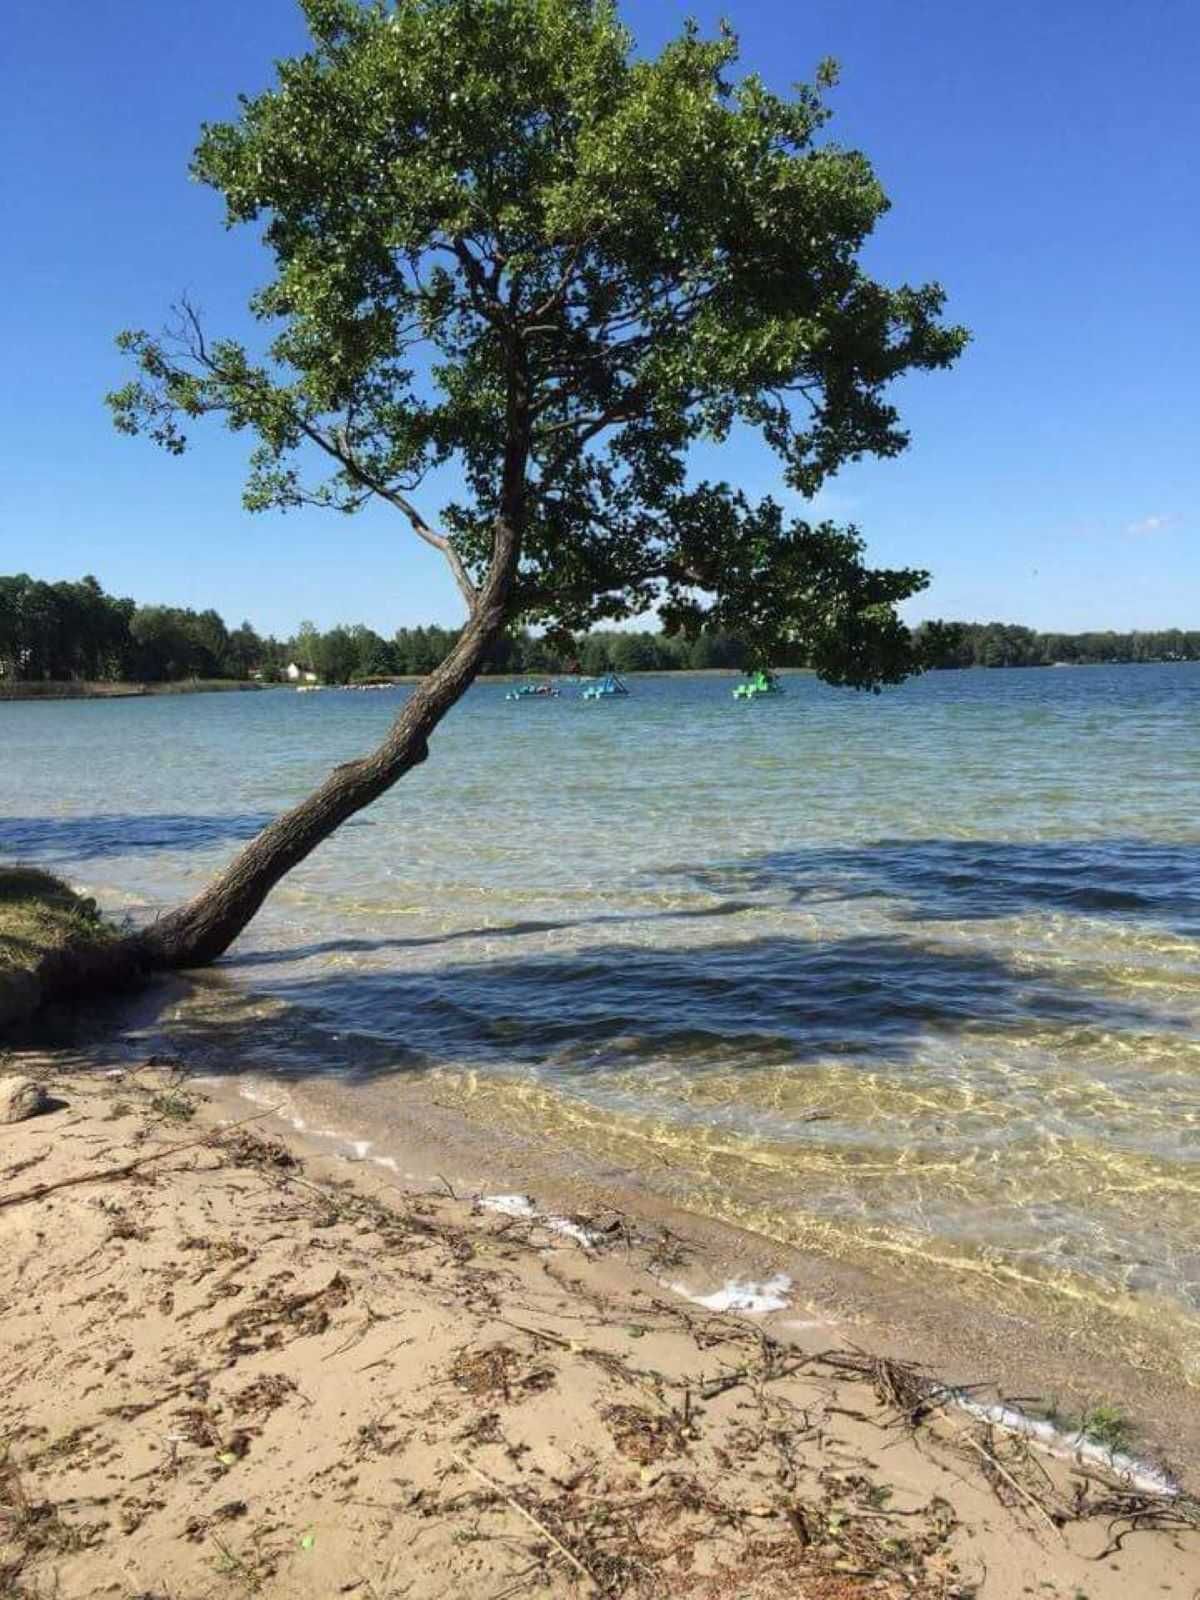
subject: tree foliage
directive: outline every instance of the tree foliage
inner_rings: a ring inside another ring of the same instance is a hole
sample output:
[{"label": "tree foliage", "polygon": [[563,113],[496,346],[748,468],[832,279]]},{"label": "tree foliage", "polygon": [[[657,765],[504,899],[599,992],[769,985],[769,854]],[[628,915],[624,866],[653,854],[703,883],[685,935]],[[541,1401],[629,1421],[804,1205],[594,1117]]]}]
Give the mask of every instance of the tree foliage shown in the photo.
[{"label": "tree foliage", "polygon": [[[255,439],[243,500],[253,511],[313,504],[349,512],[378,497],[448,559],[471,612],[501,547],[516,569],[503,591],[503,616],[567,634],[657,608],[668,632],[698,638],[705,628],[736,633],[759,660],[794,642],[830,681],[870,688],[920,667],[924,656],[894,608],[925,585],[925,573],[869,569],[857,531],[788,516],[774,500],[751,504],[735,485],[694,478],[693,451],[749,428],[770,444],[788,488],[809,497],[846,461],[901,451],[907,438],[886,389],[901,374],[949,366],[965,344],[964,330],[944,325],[938,285],[885,287],[864,272],[858,254],[888,204],[868,159],[825,138],[832,66],[786,97],[735,71],[738,46],[729,30],[707,39],[691,24],[654,59],[639,56],[608,0],[302,0],[313,47],[279,66],[275,86],[242,102],[237,120],[205,128],[193,174],[224,196],[229,225],[259,223],[275,269],[251,305],[269,335],[260,354],[237,339],[211,339],[188,304],[169,335],[123,334],[139,376],[109,397],[118,428],[182,452],[193,421],[212,414]],[[429,473],[453,463],[463,488],[435,514],[420,499]]]}]

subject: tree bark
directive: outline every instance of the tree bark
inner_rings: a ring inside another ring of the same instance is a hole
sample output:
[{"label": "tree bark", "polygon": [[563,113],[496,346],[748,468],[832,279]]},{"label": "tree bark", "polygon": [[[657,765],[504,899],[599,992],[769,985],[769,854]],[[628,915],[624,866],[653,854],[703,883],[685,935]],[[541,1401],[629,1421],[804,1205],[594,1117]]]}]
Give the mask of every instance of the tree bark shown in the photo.
[{"label": "tree bark", "polygon": [[509,596],[519,557],[521,498],[518,492],[509,511],[496,520],[491,568],[477,595],[468,621],[446,660],[418,685],[381,744],[368,756],[337,767],[307,799],[269,824],[199,896],[136,935],[133,941],[140,964],[154,971],[202,966],[218,958],[247,926],[275,885],[347,819],[392,787],[402,776],[427,758],[429,736],[473,681],[508,621]]}]

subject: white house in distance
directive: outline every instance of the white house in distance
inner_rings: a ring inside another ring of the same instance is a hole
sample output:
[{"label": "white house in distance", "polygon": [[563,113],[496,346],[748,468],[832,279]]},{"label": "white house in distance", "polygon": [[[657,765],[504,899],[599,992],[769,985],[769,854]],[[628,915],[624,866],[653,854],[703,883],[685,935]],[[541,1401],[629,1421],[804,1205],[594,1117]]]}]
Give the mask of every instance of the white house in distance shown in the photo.
[{"label": "white house in distance", "polygon": [[293,662],[286,667],[286,678],[293,683],[301,681],[314,684],[318,681],[316,673],[301,668]]}]

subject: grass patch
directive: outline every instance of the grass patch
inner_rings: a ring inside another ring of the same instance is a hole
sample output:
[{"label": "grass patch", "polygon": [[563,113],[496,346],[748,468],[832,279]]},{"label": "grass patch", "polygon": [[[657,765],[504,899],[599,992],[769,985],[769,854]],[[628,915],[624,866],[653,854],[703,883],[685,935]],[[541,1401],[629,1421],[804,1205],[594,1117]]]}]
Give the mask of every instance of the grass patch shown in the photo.
[{"label": "grass patch", "polygon": [[167,1089],[152,1094],[149,1104],[151,1110],[166,1121],[183,1122],[190,1121],[194,1116],[198,1105],[193,1097],[182,1091]]},{"label": "grass patch", "polygon": [[49,987],[68,983],[74,971],[84,972],[93,958],[116,944],[119,932],[100,917],[94,900],[79,895],[63,881],[37,867],[0,866],[0,1026],[29,1017]]},{"label": "grass patch", "polygon": [[0,868],[0,975],[10,971],[35,973],[48,955],[81,946],[109,942],[114,932],[101,920],[94,901],[77,895],[65,882],[38,868],[16,866]]},{"label": "grass patch", "polygon": [[1135,1430],[1133,1424],[1115,1404],[1101,1401],[1087,1406],[1081,1414],[1065,1413],[1054,1404],[1045,1412],[1045,1419],[1066,1436],[1085,1440],[1112,1453],[1128,1452],[1135,1441]]},{"label": "grass patch", "polygon": [[1116,1406],[1109,1404],[1099,1404],[1087,1408],[1080,1420],[1079,1431],[1087,1439],[1114,1453],[1127,1451],[1133,1442],[1134,1432],[1132,1424]]}]

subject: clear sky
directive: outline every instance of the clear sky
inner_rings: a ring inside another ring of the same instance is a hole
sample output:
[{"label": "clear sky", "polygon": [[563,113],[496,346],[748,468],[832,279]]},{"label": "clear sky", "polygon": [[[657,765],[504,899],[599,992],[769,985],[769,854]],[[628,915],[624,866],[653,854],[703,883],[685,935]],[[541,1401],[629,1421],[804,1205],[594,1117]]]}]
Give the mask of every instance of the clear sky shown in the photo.
[{"label": "clear sky", "polygon": [[[889,280],[939,278],[975,341],[956,369],[907,382],[898,396],[914,442],[905,457],[847,470],[821,499],[822,512],[859,523],[878,562],[928,566],[935,580],[912,614],[1007,620],[1068,629],[1200,624],[1200,9],[1195,0],[734,0],[724,5],[625,0],[623,11],[645,46],[655,46],[691,12],[707,27],[726,14],[741,35],[745,63],[782,89],[831,54],[843,65],[832,135],[870,154],[894,203],[868,253],[871,270]],[[101,396],[126,376],[111,339],[122,326],[160,327],[170,302],[186,289],[214,330],[241,331],[245,296],[266,266],[250,231],[223,232],[218,198],[188,181],[187,165],[200,123],[232,115],[237,93],[266,86],[274,58],[302,49],[304,37],[294,0],[8,0],[0,69],[0,181],[3,185],[0,320],[5,379],[0,392],[0,569],[58,579],[94,572],[110,591],[216,609],[286,635],[300,621],[365,621],[382,632],[423,620],[457,621],[457,597],[438,560],[381,507],[350,521],[327,513],[248,516],[239,505],[245,443],[211,427],[181,461],[113,433]],[[756,493],[779,489],[769,456],[731,446],[719,470]]]}]

